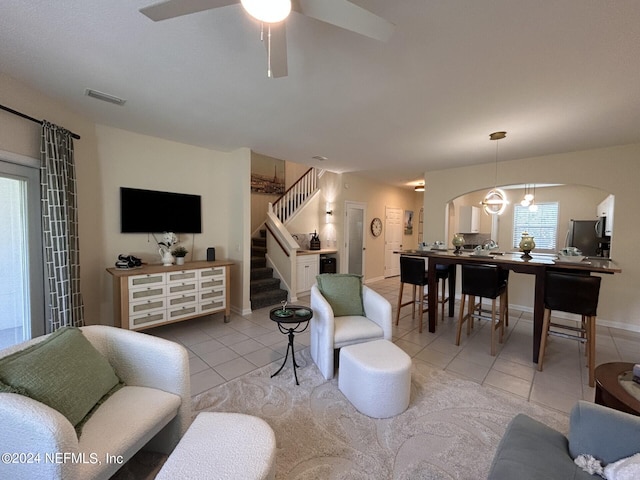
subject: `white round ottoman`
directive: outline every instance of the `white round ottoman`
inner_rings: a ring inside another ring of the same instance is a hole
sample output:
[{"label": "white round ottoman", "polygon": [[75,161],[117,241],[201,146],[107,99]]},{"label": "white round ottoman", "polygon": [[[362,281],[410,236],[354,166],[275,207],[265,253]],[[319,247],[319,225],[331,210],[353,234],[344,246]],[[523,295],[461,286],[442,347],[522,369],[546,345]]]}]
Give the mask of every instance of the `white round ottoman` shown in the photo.
[{"label": "white round ottoman", "polygon": [[196,418],[167,460],[155,480],[204,480],[208,479],[249,480],[275,479],[276,442],[274,432],[265,421],[257,417],[237,413],[201,412]]},{"label": "white round ottoman", "polygon": [[340,353],[338,386],[340,390],[359,412],[374,418],[387,418],[400,414],[408,407],[410,399],[411,375],[411,358],[401,349],[388,340],[377,340],[375,341],[342,347]]}]

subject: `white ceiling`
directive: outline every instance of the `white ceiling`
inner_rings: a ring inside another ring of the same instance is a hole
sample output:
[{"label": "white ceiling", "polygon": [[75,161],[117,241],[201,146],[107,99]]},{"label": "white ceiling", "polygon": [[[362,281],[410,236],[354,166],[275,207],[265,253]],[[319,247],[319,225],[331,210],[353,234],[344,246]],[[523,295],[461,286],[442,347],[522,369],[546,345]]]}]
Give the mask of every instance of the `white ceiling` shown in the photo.
[{"label": "white ceiling", "polygon": [[[266,53],[259,37],[259,26],[238,4],[155,23],[137,11],[155,0],[0,0],[0,71],[66,103],[70,108],[102,124],[195,145],[227,151],[246,146],[262,154],[341,172],[358,171],[393,184],[415,184],[424,171],[494,161],[496,144],[488,139],[489,132],[507,130],[507,139],[500,141],[500,160],[640,142],[640,1],[632,0],[352,0],[397,25],[390,42],[382,43],[294,13],[287,20],[289,77],[273,79],[266,78]],[[84,96],[87,87],[127,99],[125,106],[119,107]],[[315,154],[329,157],[324,163],[311,159]]]}]

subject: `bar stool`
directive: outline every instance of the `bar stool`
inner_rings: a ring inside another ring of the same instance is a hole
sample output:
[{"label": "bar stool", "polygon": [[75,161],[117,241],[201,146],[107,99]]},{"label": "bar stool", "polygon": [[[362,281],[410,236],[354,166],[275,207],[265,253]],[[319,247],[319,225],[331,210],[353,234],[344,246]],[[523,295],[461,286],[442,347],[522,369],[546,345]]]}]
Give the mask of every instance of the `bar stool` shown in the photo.
[{"label": "bar stool", "polygon": [[[504,278],[500,268],[495,265],[488,265],[484,264],[472,265],[462,264],[462,288],[456,339],[456,345],[460,344],[462,325],[467,321],[467,335],[470,334],[474,319],[486,319],[491,320],[491,355],[496,356],[496,330],[499,330],[498,342],[503,342],[505,312],[507,308],[506,301],[507,282]],[[482,315],[482,309],[476,314],[476,297],[492,299],[491,317]],[[496,319],[496,301],[500,299],[498,316]],[[468,298],[467,314],[464,313],[465,305]]]},{"label": "bar stool", "polygon": [[[402,307],[413,304],[412,319],[415,318],[416,302],[419,306],[419,332],[422,333],[423,313],[428,310],[428,305],[425,301],[425,286],[428,285],[428,279],[427,272],[425,268],[425,262],[422,258],[418,257],[400,256],[400,287],[396,317],[396,325],[399,324],[400,311]],[[405,283],[413,286],[413,291],[412,300],[407,302],[402,303],[403,289]],[[418,289],[418,300],[416,300],[416,286]]]},{"label": "bar stool", "polygon": [[[508,309],[509,301],[508,292],[508,288],[509,270],[499,267],[500,281],[506,285],[506,289],[504,295],[505,310],[504,321],[504,328],[506,329],[509,325],[509,316]],[[476,305],[477,310],[479,315],[490,313],[492,310],[482,309],[482,296]]]},{"label": "bar stool", "polygon": [[[589,372],[589,386],[594,387],[596,328],[596,318],[601,278],[582,274],[547,271],[545,282],[543,326],[539,352],[538,367],[539,372],[543,370],[543,362],[548,334],[572,339],[585,343],[585,351],[587,358],[587,364]],[[576,327],[550,322],[551,311],[561,311],[581,315],[581,327]],[[568,333],[550,329],[552,327],[574,333]]]},{"label": "bar stool", "polygon": [[[441,304],[441,316],[444,321],[445,315],[445,308],[446,302],[450,299],[446,294],[446,287],[447,281],[449,277],[449,265],[440,265],[436,264],[436,277],[438,288],[442,283],[441,288],[440,297],[436,296],[436,304]],[[436,321],[437,323],[437,316]]]}]

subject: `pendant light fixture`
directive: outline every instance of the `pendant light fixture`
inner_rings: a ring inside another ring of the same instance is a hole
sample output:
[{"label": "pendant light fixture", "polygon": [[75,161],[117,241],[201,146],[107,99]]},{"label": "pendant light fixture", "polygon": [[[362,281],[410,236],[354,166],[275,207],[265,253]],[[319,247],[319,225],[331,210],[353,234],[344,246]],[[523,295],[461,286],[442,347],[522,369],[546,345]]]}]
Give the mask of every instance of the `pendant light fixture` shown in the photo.
[{"label": "pendant light fixture", "polygon": [[490,140],[496,140],[495,173],[494,188],[487,192],[482,202],[482,205],[485,213],[492,215],[500,215],[505,211],[508,201],[505,192],[501,189],[497,188],[498,153],[498,141],[506,137],[506,131],[501,131],[490,134]]},{"label": "pendant light fixture", "polygon": [[535,202],[535,189],[536,187],[534,183],[533,185],[533,194],[531,194],[531,203],[528,207],[529,211],[533,212],[537,212],[538,210],[538,206]]},{"label": "pendant light fixture", "polygon": [[[529,184],[525,184],[525,194],[523,198],[519,204],[523,207],[529,207],[532,203],[534,199],[534,194],[531,193],[530,189]],[[535,189],[535,184],[534,187]]]}]

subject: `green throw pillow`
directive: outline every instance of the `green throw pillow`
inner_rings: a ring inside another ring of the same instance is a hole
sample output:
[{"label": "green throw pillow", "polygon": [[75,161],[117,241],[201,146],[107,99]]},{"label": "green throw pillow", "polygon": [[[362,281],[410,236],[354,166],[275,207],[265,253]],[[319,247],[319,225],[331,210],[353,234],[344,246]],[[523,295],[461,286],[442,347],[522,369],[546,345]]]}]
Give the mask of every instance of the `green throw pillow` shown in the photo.
[{"label": "green throw pillow", "polygon": [[364,316],[364,311],[362,295],[362,279],[360,275],[346,274],[321,274],[316,277],[319,290],[333,309],[334,316],[346,316],[351,315]]},{"label": "green throw pillow", "polygon": [[114,392],[123,384],[105,357],[86,339],[81,330],[75,327],[62,327],[41,342],[0,359],[0,391],[22,394],[56,409],[66,417],[79,433],[79,429],[95,406],[103,401],[103,397]]}]

